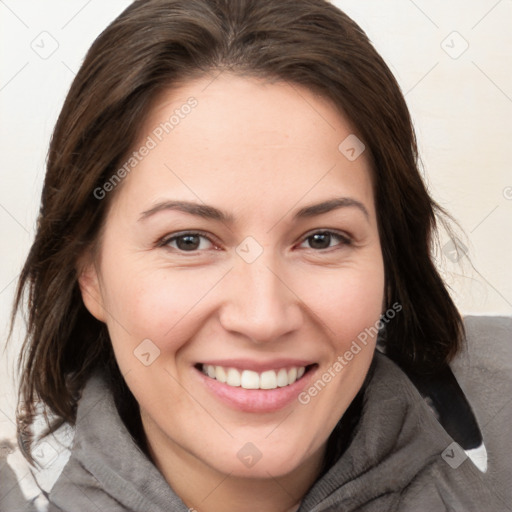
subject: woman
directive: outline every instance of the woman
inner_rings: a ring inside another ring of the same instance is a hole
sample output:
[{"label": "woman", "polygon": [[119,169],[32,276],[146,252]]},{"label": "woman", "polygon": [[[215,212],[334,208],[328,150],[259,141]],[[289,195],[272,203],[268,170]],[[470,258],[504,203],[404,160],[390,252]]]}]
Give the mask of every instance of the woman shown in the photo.
[{"label": "woman", "polygon": [[[481,510],[493,504],[482,474],[469,461],[452,468],[442,455],[454,440],[439,424],[404,371],[414,376],[438,375],[462,346],[462,321],[435,268],[430,252],[438,207],[429,196],[418,171],[415,139],[409,113],[396,81],[361,29],[338,9],[324,1],[137,0],[102,33],[91,48],[68,94],[51,142],[37,235],[21,276],[16,307],[27,289],[30,315],[24,351],[19,424],[21,442],[31,460],[30,432],[39,396],[52,416],[51,432],[66,423],[75,427],[70,459],[49,495],[50,511],[179,511],[372,511]],[[387,356],[375,351],[378,337]]]}]

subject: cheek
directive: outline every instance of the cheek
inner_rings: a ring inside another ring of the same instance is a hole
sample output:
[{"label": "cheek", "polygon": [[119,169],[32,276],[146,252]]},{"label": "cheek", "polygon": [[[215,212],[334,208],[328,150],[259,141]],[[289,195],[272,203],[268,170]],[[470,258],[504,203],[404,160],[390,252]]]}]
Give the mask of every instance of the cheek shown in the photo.
[{"label": "cheek", "polygon": [[125,261],[119,259],[105,263],[104,293],[105,305],[110,319],[108,327],[116,354],[122,358],[124,352],[130,354],[143,340],[150,339],[161,351],[175,352],[201,327],[200,317],[205,315],[204,309],[208,302],[207,297],[223,274],[220,270],[184,269],[172,269],[144,264],[137,265],[137,260]]},{"label": "cheek", "polygon": [[324,331],[329,339],[330,349],[329,356],[324,362],[310,386],[299,397],[299,402],[308,412],[311,424],[309,428],[323,433],[318,438],[327,438],[338,421],[360,389],[372,360],[378,330],[377,325],[381,314],[384,291],[384,270],[380,259],[375,264],[364,268],[346,268],[324,280],[319,280],[314,293],[310,293],[311,307],[324,325]]},{"label": "cheek", "polygon": [[308,300],[303,300],[323,323],[327,333],[333,341],[340,349],[357,337],[359,333],[377,321],[381,315],[384,295],[384,272],[382,262],[378,260],[375,264],[367,267],[345,268],[323,276],[317,274],[316,279],[308,278],[308,288],[302,288],[302,296]]},{"label": "cheek", "polygon": [[321,366],[314,381],[299,397],[299,403],[305,407],[314,424],[311,428],[316,429],[327,437],[361,387],[373,356],[378,330],[376,326],[382,312],[382,304],[384,292],[384,272],[382,260],[378,258],[372,259],[372,264],[346,267],[318,281],[315,294],[311,294],[310,305],[324,325],[324,332],[327,337],[330,348],[328,356]]}]

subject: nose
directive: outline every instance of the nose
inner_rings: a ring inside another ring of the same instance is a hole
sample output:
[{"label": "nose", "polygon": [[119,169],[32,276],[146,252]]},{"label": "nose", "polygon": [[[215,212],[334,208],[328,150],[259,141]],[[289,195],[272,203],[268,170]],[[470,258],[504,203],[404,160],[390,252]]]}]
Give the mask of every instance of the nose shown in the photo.
[{"label": "nose", "polygon": [[247,263],[242,260],[237,261],[235,267],[228,277],[229,281],[225,284],[228,288],[226,297],[223,303],[220,314],[220,322],[225,330],[242,335],[255,343],[262,344],[276,340],[299,329],[303,321],[302,302],[294,292],[291,283],[287,282],[286,275],[273,263],[262,256],[253,263]]}]

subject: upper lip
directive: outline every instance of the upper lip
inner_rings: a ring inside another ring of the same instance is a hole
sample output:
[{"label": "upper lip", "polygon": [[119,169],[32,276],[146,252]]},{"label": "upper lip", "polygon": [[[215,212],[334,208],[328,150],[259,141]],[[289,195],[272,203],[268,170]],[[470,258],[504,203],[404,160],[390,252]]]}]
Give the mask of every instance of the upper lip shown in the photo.
[{"label": "upper lip", "polygon": [[236,359],[219,359],[202,361],[198,364],[206,365],[219,366],[226,368],[234,368],[242,370],[251,370],[259,373],[264,371],[284,368],[297,367],[306,367],[315,363],[314,361],[302,359],[281,358],[265,361],[259,361],[242,358]]}]

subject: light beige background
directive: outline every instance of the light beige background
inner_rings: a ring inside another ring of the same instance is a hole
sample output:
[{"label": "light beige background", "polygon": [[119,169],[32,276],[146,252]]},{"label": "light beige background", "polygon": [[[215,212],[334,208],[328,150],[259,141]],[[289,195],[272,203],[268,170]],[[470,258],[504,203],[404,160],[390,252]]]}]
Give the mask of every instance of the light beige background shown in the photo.
[{"label": "light beige background", "polygon": [[[459,262],[451,262],[452,253],[439,250],[439,265],[452,289],[456,302],[464,314],[512,314],[512,273],[510,269],[512,242],[512,174],[510,160],[512,141],[512,26],[512,0],[435,1],[429,0],[347,0],[335,2],[362,26],[395,74],[404,92],[415,122],[428,185],[434,197],[457,218],[468,237],[466,241],[473,267],[465,255]],[[0,333],[5,341],[9,314],[17,277],[32,240],[44,173],[45,156],[50,135],[66,93],[86,51],[96,36],[129,2],[125,0],[60,0],[0,0],[0,229],[1,251],[0,280]],[[22,334],[22,327],[15,331],[12,347],[0,357],[0,437],[13,435],[13,362]],[[447,242],[446,234],[442,234],[441,247]]]}]

